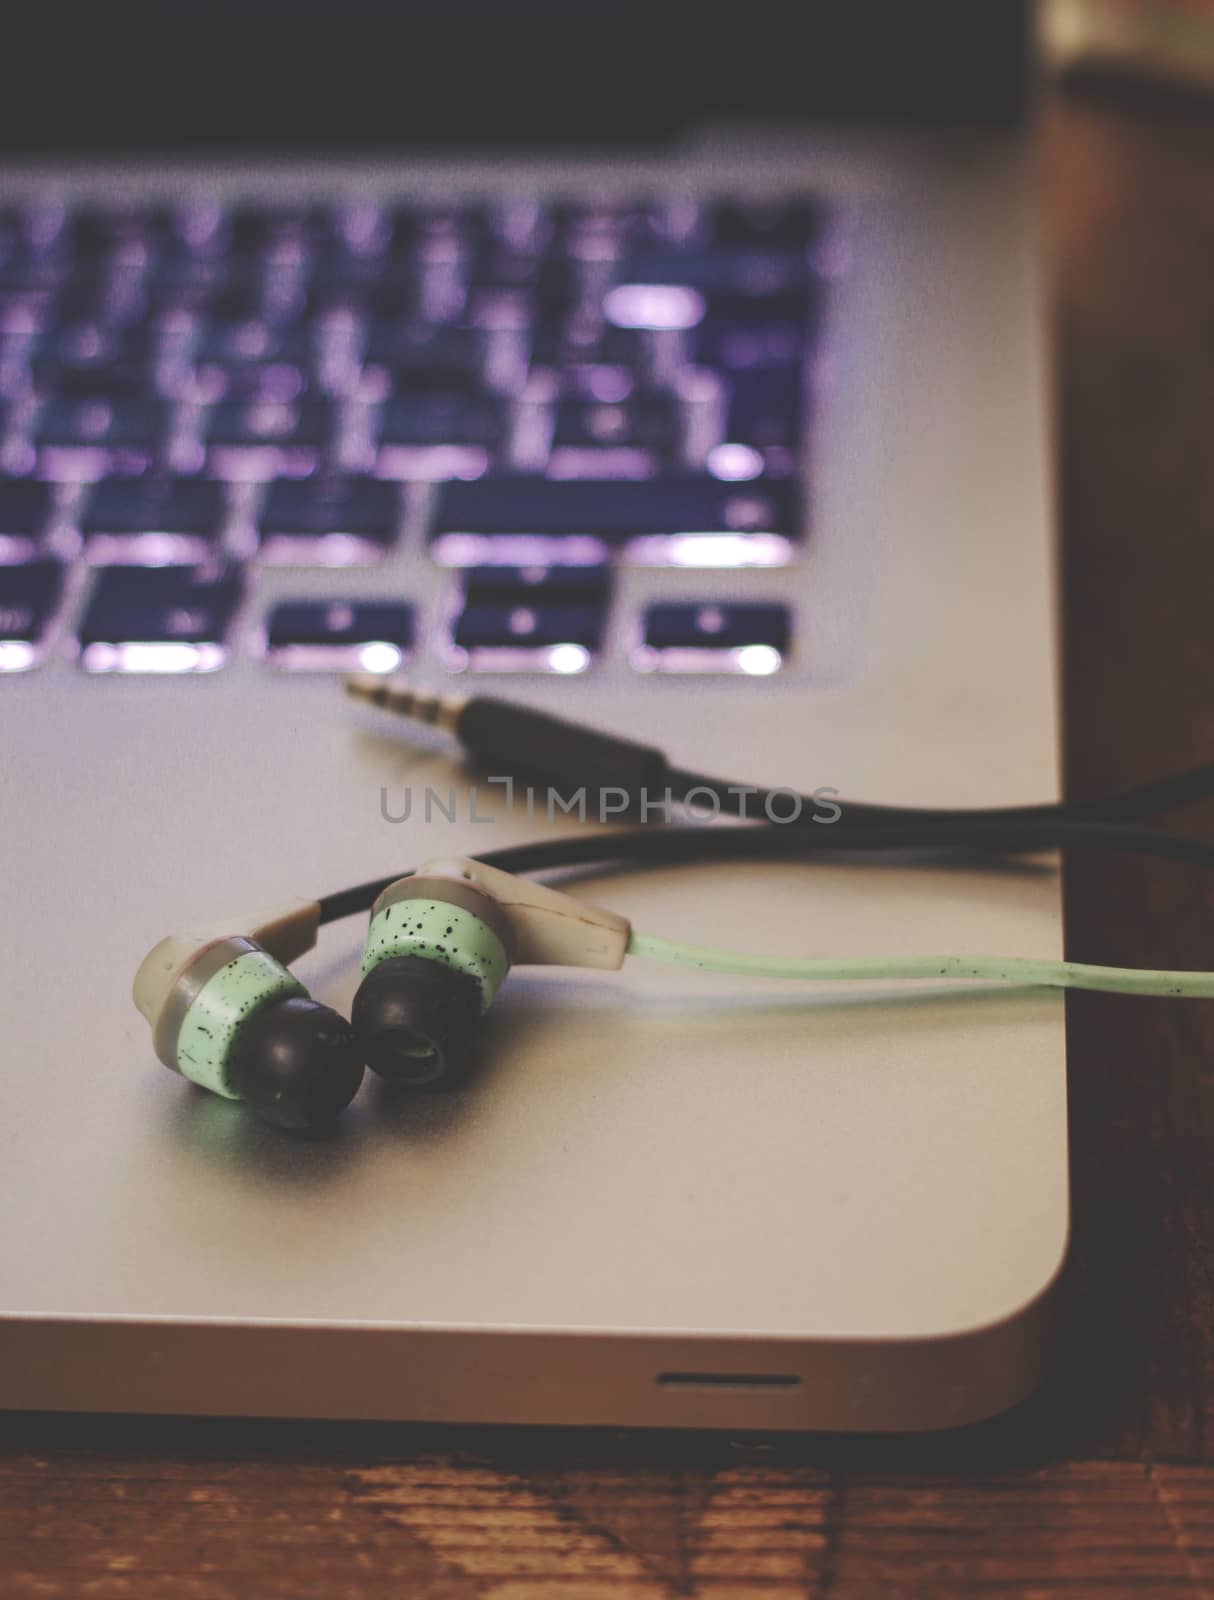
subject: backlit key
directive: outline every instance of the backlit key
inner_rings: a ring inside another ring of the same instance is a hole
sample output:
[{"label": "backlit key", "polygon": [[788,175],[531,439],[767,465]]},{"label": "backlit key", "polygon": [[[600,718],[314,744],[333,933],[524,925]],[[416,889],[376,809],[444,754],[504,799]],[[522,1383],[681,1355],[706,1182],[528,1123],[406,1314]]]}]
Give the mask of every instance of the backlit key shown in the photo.
[{"label": "backlit key", "polygon": [[694,473],[673,473],[639,481],[603,479],[554,480],[530,475],[496,475],[442,485],[438,501],[432,553],[444,565],[600,564],[611,551],[623,550],[628,559],[644,565],[705,566],[721,567],[779,565],[789,560],[802,533],[800,487],[790,478],[733,483]]},{"label": "backlit key", "polygon": [[46,559],[17,566],[0,566],[0,673],[22,671],[34,666],[43,654],[50,624],[63,596],[63,570],[58,562]]},{"label": "backlit key", "polygon": [[471,570],[465,578],[462,610],[456,621],[452,637],[451,662],[454,667],[493,671],[540,671],[570,674],[583,671],[602,648],[611,583],[610,570],[604,567],[488,567]]},{"label": "backlit key", "polygon": [[110,477],[99,482],[89,491],[81,521],[81,530],[89,560],[96,564],[123,563],[156,565],[204,560],[220,541],[226,516],[225,485],[213,479],[185,476],[152,477]]},{"label": "backlit key", "polygon": [[336,600],[297,600],[280,603],[271,613],[266,628],[266,657],[273,665],[288,670],[358,670],[378,673],[395,671],[405,659],[414,643],[413,609],[408,603],[391,600],[344,599]]},{"label": "backlit key", "polygon": [[89,672],[152,673],[170,674],[216,670],[227,657],[226,639],[243,590],[240,572],[233,564],[219,566],[109,567],[98,573],[78,632],[81,665]]},{"label": "backlit key", "polygon": [[360,475],[277,480],[270,485],[258,522],[260,554],[267,562],[284,565],[310,563],[327,566],[363,564],[383,558],[396,541],[400,518],[400,489],[395,483]]},{"label": "backlit key", "polygon": [[790,631],[788,607],[776,602],[653,603],[645,612],[643,642],[634,653],[633,662],[639,670],[683,673],[732,672],[761,677],[777,672],[788,654]]},{"label": "backlit key", "polygon": [[50,522],[53,503],[53,486],[38,479],[0,476],[0,563],[16,562],[28,559],[35,551]]}]

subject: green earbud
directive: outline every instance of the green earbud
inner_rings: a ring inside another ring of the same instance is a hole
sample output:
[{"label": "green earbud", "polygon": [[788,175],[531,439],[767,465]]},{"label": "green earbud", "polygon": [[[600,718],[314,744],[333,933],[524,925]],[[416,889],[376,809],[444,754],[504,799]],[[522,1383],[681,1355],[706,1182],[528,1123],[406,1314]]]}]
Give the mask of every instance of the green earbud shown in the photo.
[{"label": "green earbud", "polygon": [[362,964],[363,980],[354,999],[351,1021],[368,1065],[388,1081],[416,1086],[452,1083],[466,1072],[479,1023],[511,966],[513,942],[509,918],[493,897],[466,877],[423,873],[393,883],[375,902]]},{"label": "green earbud", "polygon": [[533,964],[618,969],[626,953],[631,926],[624,917],[469,858],[433,861],[388,886],[374,903],[363,963],[363,979],[354,1000],[351,1018],[366,1064],[389,1081],[412,1085],[436,1085],[457,1082],[470,1063],[480,1022],[512,965]]},{"label": "green earbud", "polygon": [[164,1064],[214,1094],[247,1102],[267,1120],[290,1129],[313,1132],[330,1127],[358,1089],[364,1070],[352,1029],[337,1013],[310,998],[306,990],[277,956],[291,959],[315,941],[316,904],[304,903],[261,921],[254,929],[261,938],[223,933],[176,936],[163,940],[146,956],[135,979],[134,1001],[152,1027],[154,1050]]}]

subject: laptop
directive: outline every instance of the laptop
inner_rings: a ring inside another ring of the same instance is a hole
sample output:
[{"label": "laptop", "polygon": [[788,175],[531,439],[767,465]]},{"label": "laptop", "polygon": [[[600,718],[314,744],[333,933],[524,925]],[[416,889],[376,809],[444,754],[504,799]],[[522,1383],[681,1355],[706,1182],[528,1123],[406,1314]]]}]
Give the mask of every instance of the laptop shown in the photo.
[{"label": "laptop", "polygon": [[[163,935],[259,907],[597,822],[507,804],[436,730],[412,730],[341,693],[346,671],[385,674],[425,691],[496,694],[652,743],[695,771],[855,800],[977,806],[1056,797],[1059,741],[1046,341],[1035,225],[1027,6],[747,4],[212,0],[205,6],[21,0],[9,8],[0,195],[0,665],[4,1162],[0,1166],[0,1405],[59,1410],[781,1429],[917,1430],[973,1422],[1020,1401],[1044,1372],[1068,1224],[1063,1009],[1056,995],[825,985],[810,991],[689,971],[514,972],[493,1009],[484,1064],[458,1091],[404,1095],[368,1078],[332,1140],[296,1140],[161,1069],[129,992],[139,960]],[[566,884],[657,935],[793,954],[1060,953],[1060,887],[1049,866],[904,860],[621,869]],[[317,998],[349,1013],[365,923],[330,927],[296,970]]]}]

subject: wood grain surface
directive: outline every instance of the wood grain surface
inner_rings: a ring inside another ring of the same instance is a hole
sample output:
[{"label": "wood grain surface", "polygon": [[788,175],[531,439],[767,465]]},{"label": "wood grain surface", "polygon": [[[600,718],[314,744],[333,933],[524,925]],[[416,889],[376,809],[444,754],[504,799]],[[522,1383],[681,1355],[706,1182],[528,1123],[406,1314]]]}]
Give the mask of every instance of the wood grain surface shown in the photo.
[{"label": "wood grain surface", "polygon": [[[1048,1388],[1016,1413],[978,1429],[921,1439],[732,1439],[709,1435],[28,1417],[4,1418],[0,1446],[0,1595],[182,1600],[381,1600],[648,1600],[669,1596],[772,1600],[796,1597],[1214,1596],[1214,1006],[1077,996],[1069,1007],[1075,1228],[1064,1345]],[[1086,93],[1048,109],[1048,187],[1059,344],[1060,501],[1064,536],[1068,787],[1085,795],[1214,757],[1214,107]],[[1180,967],[1214,964],[1211,884],[1182,865],[1091,857],[1067,869],[1069,945],[1085,959]],[[1214,806],[1203,805],[1175,822],[1214,835]]]}]

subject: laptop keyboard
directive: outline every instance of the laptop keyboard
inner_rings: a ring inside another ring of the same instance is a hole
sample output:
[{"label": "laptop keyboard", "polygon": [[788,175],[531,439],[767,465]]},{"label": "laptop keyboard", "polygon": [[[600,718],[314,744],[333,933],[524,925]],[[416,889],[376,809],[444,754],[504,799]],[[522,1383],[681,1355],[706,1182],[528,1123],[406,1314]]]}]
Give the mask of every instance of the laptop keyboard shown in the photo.
[{"label": "laptop keyboard", "polygon": [[[802,198],[591,204],[61,207],[0,205],[0,672],[23,671],[61,653],[91,672],[202,672],[254,653],[273,671],[390,670],[420,658],[451,672],[592,672],[612,639],[637,672],[773,674],[797,659],[797,619],[777,570],[800,558],[807,532],[803,448],[809,421],[808,373],[823,292],[814,261],[822,235],[821,207]],[[269,581],[277,568],[316,569],[297,597]],[[676,579],[648,592],[642,575],[663,567]],[[705,574],[731,573],[728,602]]]}]

